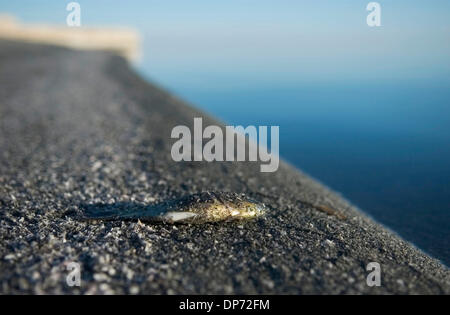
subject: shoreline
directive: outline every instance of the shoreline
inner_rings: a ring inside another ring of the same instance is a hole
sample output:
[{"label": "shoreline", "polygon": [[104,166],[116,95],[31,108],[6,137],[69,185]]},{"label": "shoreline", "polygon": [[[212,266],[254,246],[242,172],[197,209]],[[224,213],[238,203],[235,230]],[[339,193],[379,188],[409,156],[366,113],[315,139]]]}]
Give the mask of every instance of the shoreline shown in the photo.
[{"label": "shoreline", "polygon": [[[191,126],[194,117],[202,117],[205,124],[223,124],[146,81],[132,70],[125,59],[106,52],[85,52],[50,46],[0,41],[0,198],[2,226],[0,232],[3,241],[0,247],[1,293],[84,293],[213,294],[357,294],[450,294],[450,272],[446,267],[375,222],[332,191],[282,160],[276,173],[259,173],[259,163],[243,162],[175,162],[170,159],[170,129],[179,124]],[[79,221],[80,205],[94,203],[117,203],[144,204],[175,198],[205,190],[229,191],[243,193],[267,205],[272,210],[266,218],[240,224],[226,223],[195,225],[156,225],[133,222],[105,222],[93,224]],[[72,261],[79,262],[83,269],[81,287],[68,287],[63,280],[67,273],[66,264]],[[382,272],[381,287],[368,287],[366,266],[371,262],[379,262]],[[346,219],[318,209],[316,205],[324,205],[339,212]]]}]

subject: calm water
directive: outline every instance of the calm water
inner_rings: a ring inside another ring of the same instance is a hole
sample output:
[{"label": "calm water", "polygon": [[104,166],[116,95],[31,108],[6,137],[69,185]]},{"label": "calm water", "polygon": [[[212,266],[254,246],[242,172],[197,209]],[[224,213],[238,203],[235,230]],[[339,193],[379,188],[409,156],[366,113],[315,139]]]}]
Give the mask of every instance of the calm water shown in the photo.
[{"label": "calm water", "polygon": [[178,86],[170,87],[173,91],[196,105],[231,124],[254,125],[280,125],[280,153],[283,158],[339,192],[370,215],[425,251],[450,265],[450,84],[439,82],[418,82],[407,84],[392,83],[386,84],[352,84],[308,85],[280,88],[254,87],[247,89],[214,90],[188,89]]}]

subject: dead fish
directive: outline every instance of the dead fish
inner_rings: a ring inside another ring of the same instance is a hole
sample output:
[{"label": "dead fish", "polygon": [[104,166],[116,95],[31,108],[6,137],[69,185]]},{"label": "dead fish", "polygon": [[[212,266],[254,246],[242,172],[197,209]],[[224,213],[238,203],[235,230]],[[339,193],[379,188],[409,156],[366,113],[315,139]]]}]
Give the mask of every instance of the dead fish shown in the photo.
[{"label": "dead fish", "polygon": [[160,203],[154,205],[129,207],[117,205],[90,205],[86,207],[84,214],[84,219],[91,220],[136,220],[152,222],[181,223],[191,223],[198,224],[210,222],[246,220],[263,216],[266,212],[266,207],[262,204],[252,200],[241,194],[226,192],[204,192],[196,194],[190,195],[185,197]]}]

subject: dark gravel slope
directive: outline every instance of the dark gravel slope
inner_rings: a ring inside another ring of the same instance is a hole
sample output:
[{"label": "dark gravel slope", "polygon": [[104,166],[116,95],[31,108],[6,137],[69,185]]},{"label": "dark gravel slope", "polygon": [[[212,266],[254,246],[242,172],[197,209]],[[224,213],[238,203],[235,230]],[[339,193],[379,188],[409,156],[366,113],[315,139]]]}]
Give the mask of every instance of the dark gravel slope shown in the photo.
[{"label": "dark gravel slope", "polygon": [[[450,275],[448,269],[364,216],[334,193],[283,162],[276,173],[259,173],[259,163],[174,163],[170,156],[170,131],[177,124],[192,124],[194,116],[204,116],[204,124],[215,123],[212,119],[137,76],[123,59],[104,53],[78,52],[57,48],[0,41],[0,293],[236,293],[450,293]],[[135,222],[87,222],[78,220],[84,205],[97,203],[139,206],[206,190],[215,190],[243,193],[271,207],[270,216],[252,222],[187,225],[144,224]],[[381,287],[367,287],[365,266],[370,262],[379,262],[382,270]],[[71,261],[81,263],[82,287],[70,287],[66,284],[67,264]],[[325,205],[338,211],[334,214],[327,209],[320,209],[311,205]]]}]

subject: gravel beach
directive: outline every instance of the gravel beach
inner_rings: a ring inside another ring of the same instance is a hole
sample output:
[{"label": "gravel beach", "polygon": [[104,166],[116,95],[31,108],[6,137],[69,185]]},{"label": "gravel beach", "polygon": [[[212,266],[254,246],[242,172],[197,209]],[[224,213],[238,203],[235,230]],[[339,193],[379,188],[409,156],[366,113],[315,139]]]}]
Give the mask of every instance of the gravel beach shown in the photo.
[{"label": "gravel beach", "polygon": [[[364,215],[337,194],[283,161],[276,173],[260,173],[260,163],[242,162],[174,162],[171,158],[171,129],[177,125],[193,125],[193,117],[202,117],[204,125],[221,123],[138,76],[123,58],[102,52],[84,52],[55,47],[0,41],[0,293],[67,294],[347,294],[450,294],[450,273],[447,268]],[[189,225],[154,224],[129,221],[80,221],[85,205],[106,204],[115,207],[140,207],[202,191],[221,191],[243,193],[271,209],[266,217],[246,222],[224,222]],[[381,287],[368,287],[366,265],[375,261],[381,265]],[[81,265],[81,286],[69,286],[66,281],[67,267],[72,261]]]}]

